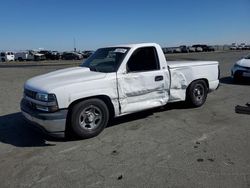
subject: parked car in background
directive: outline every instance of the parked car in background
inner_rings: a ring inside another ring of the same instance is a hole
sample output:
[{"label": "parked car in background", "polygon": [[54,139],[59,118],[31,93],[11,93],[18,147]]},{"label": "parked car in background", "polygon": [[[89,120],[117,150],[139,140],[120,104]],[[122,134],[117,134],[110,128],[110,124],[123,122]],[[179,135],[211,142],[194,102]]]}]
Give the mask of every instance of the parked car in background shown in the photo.
[{"label": "parked car in background", "polygon": [[195,52],[196,50],[197,49],[191,46],[189,46],[188,49],[189,52]]},{"label": "parked car in background", "polygon": [[215,51],[215,49],[211,46],[210,46],[203,44],[200,44],[196,45],[192,45],[194,46],[191,46],[195,48],[197,52],[206,52]]},{"label": "parked car in background", "polygon": [[249,55],[236,62],[232,68],[231,73],[232,78],[236,81],[242,80],[242,79],[246,78],[250,78],[250,53]]},{"label": "parked car in background", "polygon": [[211,46],[207,46],[207,51],[210,52],[215,51],[215,48]]},{"label": "parked car in background", "polygon": [[93,54],[95,52],[93,51],[84,51],[82,52],[83,58],[87,58]]},{"label": "parked car in background", "polygon": [[175,47],[173,53],[181,53],[182,52],[180,47],[176,47],[176,49]]},{"label": "parked car in background", "polygon": [[230,50],[250,50],[250,45],[245,44],[247,43],[242,43],[238,45],[236,43],[232,43],[230,47]]},{"label": "parked car in background", "polygon": [[166,54],[173,53],[174,52],[174,48],[172,47],[164,47],[166,48],[162,48],[162,49],[165,55]]},{"label": "parked car in background", "polygon": [[47,50],[42,50],[40,51],[39,52],[39,53],[45,55],[47,61],[48,60],[58,60],[60,58],[60,54],[56,51],[52,51],[54,52]]},{"label": "parked car in background", "polygon": [[64,52],[62,55],[62,59],[67,60],[78,60],[83,59],[83,56],[81,54],[74,52]]},{"label": "parked car in background", "polygon": [[5,51],[7,52],[1,52],[0,55],[0,61],[3,62],[14,61],[15,59],[15,57],[14,52],[10,51]]},{"label": "parked car in background", "polygon": [[230,50],[237,50],[237,46],[236,43],[232,43],[230,47]]},{"label": "parked car in background", "polygon": [[61,58],[61,54],[57,51],[52,51],[51,53],[52,55],[54,60],[59,60]]},{"label": "parked car in background", "polygon": [[196,49],[194,50],[197,52],[202,52],[203,50],[201,46],[199,45],[195,45],[191,46]]},{"label": "parked car in background", "polygon": [[230,46],[230,50],[237,50],[237,46]]},{"label": "parked car in background", "polygon": [[238,45],[237,49],[240,50],[245,50],[245,48],[246,44],[244,43],[240,43],[242,44]]},{"label": "parked car in background", "polygon": [[188,53],[189,51],[188,47],[185,45],[181,45],[179,48],[181,49],[181,53]]},{"label": "parked car in background", "polygon": [[35,56],[34,58],[35,55],[33,51],[19,51],[21,52],[16,52],[15,55],[15,60],[22,61],[30,61],[35,60]]},{"label": "parked car in background", "polygon": [[79,55],[79,59],[83,59],[83,53],[79,51],[80,52],[76,51],[73,53],[77,53],[75,54]]},{"label": "parked car in background", "polygon": [[40,53],[36,51],[30,50],[31,54],[32,52],[34,56],[34,61],[41,61],[46,60],[46,59],[45,55]]}]

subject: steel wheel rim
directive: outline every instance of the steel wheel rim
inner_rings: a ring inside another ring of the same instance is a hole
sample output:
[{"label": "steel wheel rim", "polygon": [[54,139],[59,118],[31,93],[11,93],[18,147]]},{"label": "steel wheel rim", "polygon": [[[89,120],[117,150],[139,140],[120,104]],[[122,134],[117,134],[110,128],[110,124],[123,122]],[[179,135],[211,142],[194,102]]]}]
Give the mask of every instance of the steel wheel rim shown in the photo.
[{"label": "steel wheel rim", "polygon": [[200,85],[197,85],[194,89],[193,94],[196,100],[198,101],[202,101],[204,96],[205,90],[204,92],[204,87],[203,86],[199,84]]},{"label": "steel wheel rim", "polygon": [[82,128],[86,130],[92,130],[96,128],[101,124],[103,117],[103,116],[102,112],[100,108],[94,105],[89,105],[91,106],[88,106],[82,110],[79,116],[79,124],[81,127]]}]

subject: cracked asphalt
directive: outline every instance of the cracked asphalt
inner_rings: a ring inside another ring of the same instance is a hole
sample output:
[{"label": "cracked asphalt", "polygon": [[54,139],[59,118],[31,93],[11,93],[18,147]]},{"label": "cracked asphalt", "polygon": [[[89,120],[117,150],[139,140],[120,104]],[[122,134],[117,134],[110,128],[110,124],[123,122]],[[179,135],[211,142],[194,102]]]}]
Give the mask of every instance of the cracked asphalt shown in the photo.
[{"label": "cracked asphalt", "polygon": [[18,106],[22,96],[22,87],[25,81],[30,77],[65,67],[75,66],[80,62],[69,62],[61,61],[53,63],[49,62],[33,63],[34,62],[0,64],[0,183],[0,187],[62,187],[143,187],[219,187],[232,188],[241,187],[246,188],[250,186],[250,115],[235,114],[234,109],[236,105],[243,105],[250,100],[250,83],[233,83],[230,77],[230,69],[235,62],[249,52],[224,52],[192,54],[171,54],[166,56],[168,60],[180,59],[191,60],[216,60],[220,62],[221,72],[221,85],[219,90],[209,94],[205,105],[197,109],[188,108],[182,103],[173,104],[163,107],[115,119],[100,135],[92,139],[67,141],[48,138],[32,129],[23,119]]}]

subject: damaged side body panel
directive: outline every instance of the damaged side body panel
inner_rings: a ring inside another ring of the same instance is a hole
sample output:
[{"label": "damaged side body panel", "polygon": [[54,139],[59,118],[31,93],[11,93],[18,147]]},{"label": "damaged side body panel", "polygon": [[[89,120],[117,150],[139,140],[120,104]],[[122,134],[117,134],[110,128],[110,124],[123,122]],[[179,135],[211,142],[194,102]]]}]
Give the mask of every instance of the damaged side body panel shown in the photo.
[{"label": "damaged side body panel", "polygon": [[[121,113],[124,114],[130,113],[132,112],[164,105],[166,104],[169,98],[169,82],[166,80],[169,80],[169,75],[160,70],[158,71],[147,72],[137,73],[130,73],[121,75],[118,79],[118,84],[119,96],[121,108]],[[163,81],[155,82],[156,75],[163,75]]]},{"label": "damaged side body panel", "polygon": [[218,86],[218,72],[213,71],[215,70],[218,71],[218,62],[208,61],[210,62],[200,61],[189,62],[181,61],[172,61],[167,63],[169,63],[170,72],[171,76],[171,80],[170,97],[169,102],[185,101],[186,97],[186,90],[190,84],[192,82],[195,80],[202,79],[206,80],[208,83],[208,89],[213,90]]}]

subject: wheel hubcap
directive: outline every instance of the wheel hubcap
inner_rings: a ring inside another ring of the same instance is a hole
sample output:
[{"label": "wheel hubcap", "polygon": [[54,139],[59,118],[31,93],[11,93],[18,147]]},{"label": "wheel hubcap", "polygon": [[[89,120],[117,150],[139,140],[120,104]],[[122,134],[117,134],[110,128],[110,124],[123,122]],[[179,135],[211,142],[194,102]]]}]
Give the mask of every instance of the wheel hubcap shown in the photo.
[{"label": "wheel hubcap", "polygon": [[199,101],[203,99],[204,93],[204,88],[200,85],[199,85],[195,87],[194,91],[194,95],[197,101]]},{"label": "wheel hubcap", "polygon": [[86,130],[90,130],[94,129],[100,125],[102,120],[102,112],[99,107],[92,105],[89,106],[85,108],[84,108],[80,114],[79,119],[79,123],[82,128]]}]

